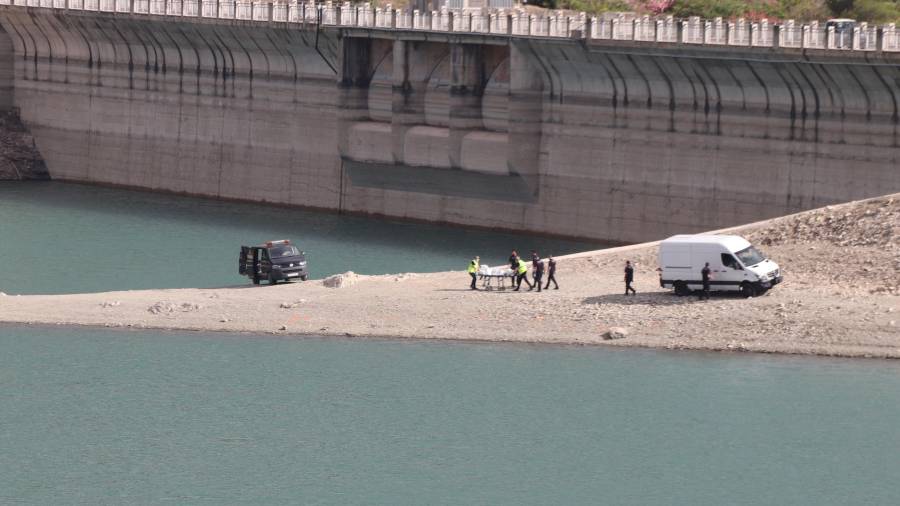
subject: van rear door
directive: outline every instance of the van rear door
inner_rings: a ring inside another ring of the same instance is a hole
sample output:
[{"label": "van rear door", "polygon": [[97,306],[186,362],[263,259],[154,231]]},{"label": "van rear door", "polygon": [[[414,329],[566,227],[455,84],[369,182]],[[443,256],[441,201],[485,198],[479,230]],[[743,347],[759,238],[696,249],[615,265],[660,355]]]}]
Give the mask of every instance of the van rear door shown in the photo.
[{"label": "van rear door", "polygon": [[247,275],[248,273],[247,265],[250,252],[250,247],[245,246],[241,246],[241,251],[239,257],[239,275]]}]

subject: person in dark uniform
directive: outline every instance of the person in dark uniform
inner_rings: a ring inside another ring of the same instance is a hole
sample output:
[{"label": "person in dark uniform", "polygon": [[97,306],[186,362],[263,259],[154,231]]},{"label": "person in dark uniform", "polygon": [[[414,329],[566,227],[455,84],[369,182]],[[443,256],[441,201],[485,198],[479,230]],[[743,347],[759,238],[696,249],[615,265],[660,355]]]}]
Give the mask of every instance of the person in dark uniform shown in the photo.
[{"label": "person in dark uniform", "polygon": [[541,292],[542,288],[542,278],[545,270],[543,261],[538,260],[534,269],[533,275],[534,283],[533,287],[536,287],[538,292]]},{"label": "person in dark uniform", "polygon": [[513,250],[508,260],[509,260],[510,269],[511,269],[513,273],[511,277],[511,284],[514,285],[516,284],[517,273],[518,267],[518,255],[516,250]]},{"label": "person in dark uniform", "polygon": [[557,282],[555,278],[556,262],[553,258],[552,253],[548,258],[548,266],[547,271],[548,277],[546,285],[543,289],[548,289],[551,281],[555,284],[555,289],[559,289]]},{"label": "person in dark uniform", "polygon": [[539,255],[536,251],[532,250],[531,252],[532,272],[533,279],[532,280],[533,285],[537,285],[538,267],[541,262],[541,259]]},{"label": "person in dark uniform", "polygon": [[636,295],[636,291],[632,286],[634,275],[634,270],[632,265],[630,261],[626,261],[624,272],[625,274],[624,278],[625,284],[625,295],[627,296],[630,290],[633,295]]},{"label": "person in dark uniform", "polygon": [[710,288],[711,272],[708,261],[704,267],[701,271],[702,279],[702,291],[699,299],[709,299],[710,293]]}]

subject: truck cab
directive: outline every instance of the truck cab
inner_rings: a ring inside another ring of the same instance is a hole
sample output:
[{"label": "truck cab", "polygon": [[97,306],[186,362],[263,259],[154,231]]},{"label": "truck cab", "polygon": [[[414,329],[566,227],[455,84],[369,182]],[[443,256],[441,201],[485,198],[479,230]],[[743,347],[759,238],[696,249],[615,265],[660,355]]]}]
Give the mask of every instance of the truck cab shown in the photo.
[{"label": "truck cab", "polygon": [[275,284],[279,281],[289,281],[295,279],[306,281],[308,277],[308,270],[305,252],[293,245],[289,240],[268,241],[263,244],[255,246],[242,246],[239,258],[239,274],[250,278],[254,284],[259,284],[262,279],[268,280],[269,284]]},{"label": "truck cab", "polygon": [[742,237],[733,235],[697,234],[695,235],[677,235],[661,241],[659,249],[660,285],[664,288],[674,288],[676,295],[687,295],[693,290],[702,288],[702,269],[708,262],[711,272],[710,291],[738,290],[746,296],[761,295],[783,280],[779,266],[754,247],[751,243]]}]

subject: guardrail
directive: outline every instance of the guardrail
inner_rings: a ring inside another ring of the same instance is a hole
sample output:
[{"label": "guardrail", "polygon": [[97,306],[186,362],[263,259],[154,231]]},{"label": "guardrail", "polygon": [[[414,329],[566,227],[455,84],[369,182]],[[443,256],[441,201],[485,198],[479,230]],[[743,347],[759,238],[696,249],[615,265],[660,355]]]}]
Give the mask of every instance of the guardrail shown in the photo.
[{"label": "guardrail", "polygon": [[444,8],[436,11],[400,10],[390,7],[374,7],[368,3],[354,4],[347,2],[341,4],[291,1],[209,0],[0,0],[0,5],[144,15],[245,20],[275,23],[314,23],[338,27],[504,35],[519,37],[534,37],[699,45],[900,52],[900,34],[894,24],[877,27],[860,22],[850,30],[840,30],[815,22],[797,25],[792,19],[776,25],[764,20],[753,22],[744,20],[726,21],[721,18],[706,20],[696,17],[680,20],[670,17],[630,17],[621,15],[612,17],[590,17],[583,13],[573,15],[551,10],[545,15],[529,14],[523,10],[453,9]]}]

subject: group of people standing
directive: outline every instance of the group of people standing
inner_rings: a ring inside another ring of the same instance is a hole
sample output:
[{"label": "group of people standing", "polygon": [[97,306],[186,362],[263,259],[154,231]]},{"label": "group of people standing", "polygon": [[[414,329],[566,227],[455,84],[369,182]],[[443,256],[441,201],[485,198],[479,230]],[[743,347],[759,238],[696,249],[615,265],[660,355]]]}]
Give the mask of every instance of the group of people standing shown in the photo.
[{"label": "group of people standing", "polygon": [[[546,284],[543,289],[549,289],[551,281],[554,285],[554,289],[560,289],[555,276],[556,272],[556,262],[552,254],[548,257],[546,268],[544,262],[536,251],[531,251],[532,281],[528,280],[528,267],[527,262],[520,258],[516,250],[512,250],[509,260],[509,267],[513,271],[512,282],[515,291],[519,291],[523,280],[530,291],[536,288],[538,292],[542,291],[543,276],[546,271],[547,277]],[[634,278],[634,267],[630,261],[626,261],[624,272],[625,292],[626,297],[630,293],[635,296],[636,292],[632,285]],[[480,256],[475,256],[470,262],[467,272],[471,277],[470,289],[477,290],[477,279],[480,267]],[[707,278],[703,277],[705,282]]]},{"label": "group of people standing", "polygon": [[543,277],[546,271],[547,279],[545,289],[549,289],[550,283],[554,284],[555,289],[559,289],[557,281],[555,277],[556,269],[556,262],[551,254],[548,258],[546,268],[544,262],[536,251],[531,251],[532,277],[531,283],[527,278],[527,273],[528,269],[527,264],[523,259],[519,257],[517,251],[513,250],[509,258],[510,267],[514,273],[513,278],[513,283],[515,286],[515,292],[519,290],[523,281],[528,285],[529,291],[536,288],[538,292],[542,291],[542,285]]},{"label": "group of people standing", "polygon": [[[546,269],[543,261],[535,250],[531,252],[532,274],[532,282],[527,278],[528,268],[527,263],[519,257],[517,251],[513,250],[509,258],[509,266],[513,272],[511,285],[515,286],[514,291],[519,291],[523,280],[527,285],[530,292],[536,287],[538,292],[542,291],[542,281],[545,271],[547,275],[546,285],[543,289],[549,289],[550,283],[554,284],[555,289],[560,289],[555,277],[556,269],[556,262],[551,254],[548,258]],[[636,291],[632,285],[634,281],[634,267],[630,260],[625,263],[624,273],[625,295],[636,295]],[[477,290],[477,280],[480,264],[480,256],[475,256],[471,261],[467,271],[471,277],[470,289]],[[700,294],[700,298],[709,299],[711,272],[708,262],[701,271],[703,288]]]},{"label": "group of people standing", "polygon": [[[519,290],[524,280],[530,291],[536,288],[538,292],[542,291],[544,274],[547,273],[546,285],[543,289],[549,289],[551,281],[554,285],[554,289],[560,289],[555,277],[556,271],[556,262],[551,254],[548,258],[546,265],[537,252],[533,250],[531,255],[532,275],[531,282],[528,278],[528,265],[526,261],[519,257],[517,251],[513,250],[509,258],[509,266],[513,273],[511,279],[515,291]],[[480,257],[476,256],[471,261],[467,271],[472,278],[470,288],[473,290],[477,289],[476,283],[480,265]]]}]

